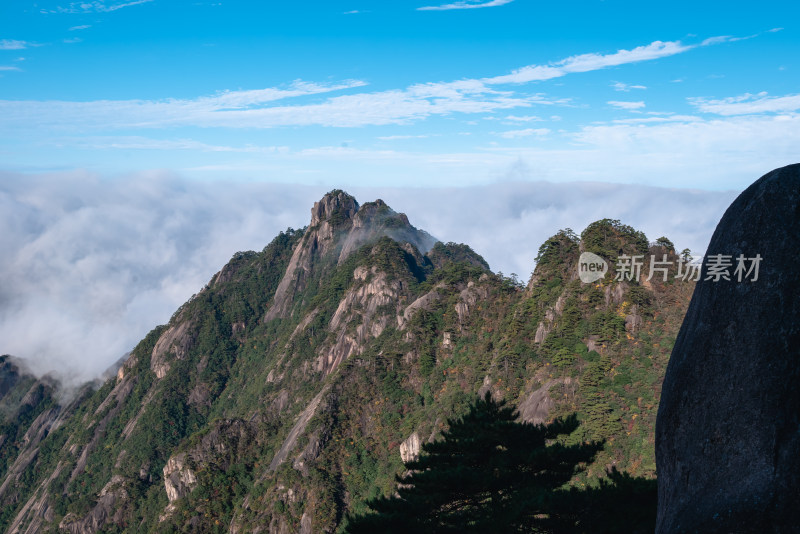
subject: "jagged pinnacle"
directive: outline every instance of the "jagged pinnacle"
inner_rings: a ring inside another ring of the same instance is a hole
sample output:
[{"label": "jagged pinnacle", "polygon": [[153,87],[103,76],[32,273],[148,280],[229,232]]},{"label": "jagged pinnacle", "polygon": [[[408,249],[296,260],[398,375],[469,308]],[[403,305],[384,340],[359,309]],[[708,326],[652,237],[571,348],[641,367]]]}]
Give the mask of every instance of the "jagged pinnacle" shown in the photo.
[{"label": "jagged pinnacle", "polygon": [[352,218],[359,209],[359,205],[355,198],[342,190],[335,189],[325,194],[322,199],[314,204],[311,210],[311,225],[312,227],[324,220],[332,219],[339,217],[346,219]]}]

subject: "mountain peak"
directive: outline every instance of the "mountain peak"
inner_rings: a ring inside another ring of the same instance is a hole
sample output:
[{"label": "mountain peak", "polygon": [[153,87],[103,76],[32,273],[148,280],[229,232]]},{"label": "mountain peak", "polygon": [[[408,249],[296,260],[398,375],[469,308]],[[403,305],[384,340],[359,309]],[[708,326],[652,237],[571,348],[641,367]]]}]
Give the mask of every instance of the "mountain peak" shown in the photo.
[{"label": "mountain peak", "polygon": [[355,198],[342,190],[334,189],[324,195],[320,201],[315,202],[311,210],[311,227],[315,226],[324,220],[328,220],[335,224],[340,220],[347,220],[352,218],[359,209],[359,205]]},{"label": "mountain peak", "polygon": [[274,295],[272,303],[264,317],[265,322],[280,317],[287,317],[294,302],[294,297],[305,289],[309,283],[316,284],[323,276],[323,272],[334,266],[343,264],[349,256],[363,246],[385,237],[401,243],[409,243],[423,254],[432,248],[437,240],[426,232],[412,226],[405,214],[395,212],[381,198],[360,206],[354,197],[338,188],[324,195],[311,209],[311,224],[305,231],[304,237],[295,246],[291,259]]}]

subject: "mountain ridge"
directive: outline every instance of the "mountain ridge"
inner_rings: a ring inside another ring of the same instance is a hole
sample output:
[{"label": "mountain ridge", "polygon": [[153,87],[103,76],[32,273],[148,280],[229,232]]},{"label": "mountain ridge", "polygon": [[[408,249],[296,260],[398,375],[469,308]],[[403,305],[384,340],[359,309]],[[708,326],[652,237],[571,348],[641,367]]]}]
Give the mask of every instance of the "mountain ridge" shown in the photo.
[{"label": "mountain ridge", "polygon": [[[616,221],[600,220],[580,235],[564,231],[544,243],[528,286],[491,272],[485,260],[465,245],[436,242],[379,200],[361,205],[343,191],[333,190],[313,206],[310,226],[280,233],[262,252],[239,252],[165,324],[154,329],[136,347],[114,375],[96,389],[83,388],[70,405],[62,407],[59,425],[46,417],[24,430],[39,429],[42,439],[35,444],[15,429],[20,454],[4,449],[2,476],[0,525],[12,532],[180,531],[186,529],[213,532],[330,532],[342,530],[345,513],[359,511],[368,497],[390,493],[404,459],[418,454],[421,441],[433,439],[476,393],[486,392],[519,403],[524,419],[538,422],[578,410],[583,427],[572,439],[609,438],[609,448],[587,472],[587,483],[614,464],[645,475],[654,473],[651,438],[659,389],[668,353],[691,290],[691,284],[614,282],[612,274],[594,284],[582,284],[576,274],[577,257],[582,249],[610,252],[642,249],[641,235]],[[676,257],[674,250],[663,247],[651,251]],[[11,427],[4,423],[0,436],[11,436]],[[46,414],[46,400],[35,406]]]}]

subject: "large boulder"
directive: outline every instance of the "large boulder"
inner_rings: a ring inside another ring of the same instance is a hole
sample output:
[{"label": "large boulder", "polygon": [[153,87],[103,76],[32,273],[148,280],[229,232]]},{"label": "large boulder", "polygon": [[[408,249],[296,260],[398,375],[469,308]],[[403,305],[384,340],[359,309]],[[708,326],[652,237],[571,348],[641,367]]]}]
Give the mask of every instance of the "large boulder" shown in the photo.
[{"label": "large boulder", "polygon": [[[791,165],[768,173],[743,192],[726,211],[711,240],[703,270],[672,353],[663,386],[656,427],[656,452],[658,476],[658,533],[771,533],[800,532],[800,325],[800,165]],[[708,260],[715,254],[731,255],[730,280],[709,280]],[[753,273],[739,281],[735,271],[740,253],[746,258],[761,256],[757,281]]]}]

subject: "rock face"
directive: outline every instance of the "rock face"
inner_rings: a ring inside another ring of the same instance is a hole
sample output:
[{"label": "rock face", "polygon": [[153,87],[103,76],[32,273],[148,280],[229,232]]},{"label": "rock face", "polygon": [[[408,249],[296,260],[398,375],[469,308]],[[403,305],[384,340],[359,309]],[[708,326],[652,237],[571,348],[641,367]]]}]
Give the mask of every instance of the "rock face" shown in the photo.
[{"label": "rock face", "polygon": [[[184,359],[193,342],[192,331],[192,326],[189,322],[183,321],[167,329],[161,336],[157,342],[152,352],[151,359],[151,368],[159,379],[163,378],[170,369],[170,357],[173,356],[178,359]],[[124,376],[124,370],[121,376]]]},{"label": "rock face", "polygon": [[385,236],[399,242],[409,242],[420,252],[427,252],[437,241],[426,232],[412,226],[405,214],[395,212],[379,199],[360,206],[354,198],[346,193],[337,190],[327,193],[320,201],[315,203],[311,211],[311,221],[301,242],[297,244],[285,273],[276,291],[271,305],[264,317],[264,322],[289,317],[295,295],[303,291],[318,272],[327,263],[341,264],[360,247]]},{"label": "rock face", "polygon": [[176,456],[170,458],[164,467],[163,472],[166,493],[170,503],[189,494],[198,482],[195,474],[186,462],[186,453],[181,453]]},{"label": "rock face", "polygon": [[418,433],[414,431],[406,440],[402,442],[399,448],[401,459],[404,463],[410,462],[418,459],[421,449],[421,440]]},{"label": "rock face", "polygon": [[534,424],[541,424],[547,421],[549,413],[555,404],[549,393],[550,388],[558,381],[550,379],[540,387],[531,393],[524,401],[519,404],[518,410],[522,421]]},{"label": "rock face", "polygon": [[[758,180],[735,200],[719,223],[708,248],[708,255],[733,255],[730,281],[708,279],[707,266],[697,286],[671,356],[664,382],[656,428],[656,448],[659,502],[656,533],[702,532],[771,533],[796,532],[800,521],[800,408],[800,268],[797,263],[800,250],[800,164],[775,170]],[[740,253],[749,258],[762,255],[758,279],[738,281],[734,273]]]}]

